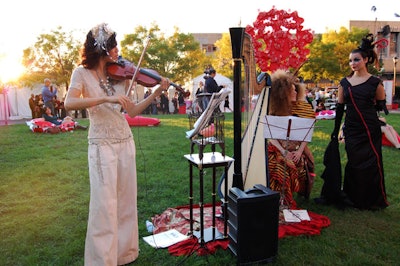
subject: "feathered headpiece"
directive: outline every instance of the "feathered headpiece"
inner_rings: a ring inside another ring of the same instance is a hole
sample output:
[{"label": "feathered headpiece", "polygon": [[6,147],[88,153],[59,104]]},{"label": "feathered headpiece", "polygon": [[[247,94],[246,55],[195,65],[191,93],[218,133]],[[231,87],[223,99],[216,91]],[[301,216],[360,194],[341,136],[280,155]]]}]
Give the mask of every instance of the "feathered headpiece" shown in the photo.
[{"label": "feathered headpiece", "polygon": [[374,42],[374,38],[373,34],[369,34],[362,38],[361,45],[357,47],[360,49],[369,52],[367,51],[373,50],[375,46]]},{"label": "feathered headpiece", "polygon": [[107,50],[107,43],[110,37],[114,35],[116,33],[105,23],[101,23],[91,29],[92,35],[95,40],[95,41],[94,45],[96,49],[100,54],[103,51],[109,52]]}]

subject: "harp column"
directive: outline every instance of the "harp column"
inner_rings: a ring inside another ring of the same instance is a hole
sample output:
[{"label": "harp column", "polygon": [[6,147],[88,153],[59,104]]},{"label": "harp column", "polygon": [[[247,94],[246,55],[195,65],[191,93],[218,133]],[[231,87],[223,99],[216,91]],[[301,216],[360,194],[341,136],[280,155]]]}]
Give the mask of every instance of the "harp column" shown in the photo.
[{"label": "harp column", "polygon": [[234,63],[234,81],[233,85],[234,99],[234,110],[233,114],[234,122],[233,128],[234,126],[234,170],[232,182],[232,187],[236,187],[242,190],[244,187],[242,174],[241,155],[241,89],[240,91],[241,83],[241,69],[242,55],[243,39],[245,28],[236,27],[234,28],[230,28],[231,41],[232,47],[232,56]]}]

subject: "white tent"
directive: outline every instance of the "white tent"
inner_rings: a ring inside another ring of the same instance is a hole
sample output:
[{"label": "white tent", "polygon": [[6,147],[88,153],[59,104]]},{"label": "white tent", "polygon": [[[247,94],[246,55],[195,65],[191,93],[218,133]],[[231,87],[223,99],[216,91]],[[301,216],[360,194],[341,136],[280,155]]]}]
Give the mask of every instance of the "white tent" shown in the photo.
[{"label": "white tent", "polygon": [[[233,82],[228,78],[222,75],[217,73],[215,77],[214,78],[218,85],[225,85],[227,90],[232,91],[229,95],[229,101],[231,110],[233,110]],[[193,101],[195,94],[199,86],[200,81],[204,81],[202,82],[205,83],[204,74],[193,78],[191,86],[192,84],[191,96],[190,96]],[[222,102],[220,106],[221,111],[224,111],[224,102]]]}]

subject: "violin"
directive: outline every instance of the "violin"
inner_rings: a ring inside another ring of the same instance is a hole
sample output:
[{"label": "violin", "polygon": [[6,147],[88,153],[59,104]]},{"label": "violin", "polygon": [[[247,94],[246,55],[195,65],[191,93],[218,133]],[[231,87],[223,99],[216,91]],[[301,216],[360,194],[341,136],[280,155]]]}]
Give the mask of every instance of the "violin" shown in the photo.
[{"label": "violin", "polygon": [[[109,77],[115,80],[121,80],[132,79],[134,74],[137,70],[137,67],[131,62],[121,57],[116,61],[118,62],[108,63],[106,67],[107,71]],[[153,87],[161,82],[161,77],[155,70],[143,68],[139,68],[135,81],[139,84],[146,87]],[[190,92],[185,92],[182,87],[176,84],[171,82],[170,84],[174,87],[186,97],[190,96]]]}]

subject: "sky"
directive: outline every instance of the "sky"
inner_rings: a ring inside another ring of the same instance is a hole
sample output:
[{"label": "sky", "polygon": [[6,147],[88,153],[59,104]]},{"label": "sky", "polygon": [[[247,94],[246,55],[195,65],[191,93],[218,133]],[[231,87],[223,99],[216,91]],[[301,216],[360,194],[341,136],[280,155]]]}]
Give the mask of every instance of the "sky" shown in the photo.
[{"label": "sky", "polygon": [[[400,21],[399,17],[395,17],[394,13],[400,14],[400,0],[340,0],[328,1],[306,0],[233,0],[196,1],[188,0],[146,0],[142,2],[135,0],[70,0],[66,1],[34,0],[11,0],[1,7],[0,24],[0,82],[4,81],[21,70],[20,62],[23,50],[33,45],[40,34],[48,33],[60,26],[66,32],[78,32],[84,42],[84,36],[93,26],[105,21],[117,34],[117,39],[121,40],[124,34],[133,33],[137,26],[150,27],[151,23],[155,23],[168,35],[174,31],[174,27],[178,27],[181,33],[222,33],[229,32],[229,28],[239,26],[244,27],[253,23],[260,11],[268,11],[272,8],[288,11],[296,11],[304,20],[303,27],[318,33],[322,33],[328,30],[336,30],[343,26],[348,28],[350,20]],[[374,5],[376,10],[372,11]]]}]

